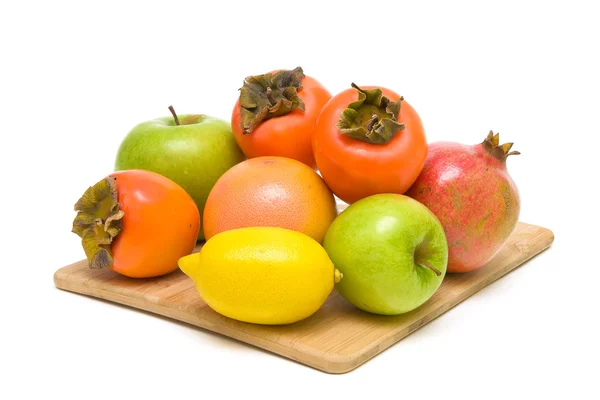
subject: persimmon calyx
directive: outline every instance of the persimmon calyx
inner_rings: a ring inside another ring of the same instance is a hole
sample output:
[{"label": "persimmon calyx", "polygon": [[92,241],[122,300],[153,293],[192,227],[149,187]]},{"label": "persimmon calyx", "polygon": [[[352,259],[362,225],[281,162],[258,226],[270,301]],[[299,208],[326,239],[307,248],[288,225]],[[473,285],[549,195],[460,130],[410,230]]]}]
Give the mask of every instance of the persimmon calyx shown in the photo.
[{"label": "persimmon calyx", "polygon": [[400,97],[398,101],[393,102],[385,96],[379,88],[364,90],[352,82],[352,87],[358,91],[358,100],[350,104],[342,113],[336,126],[341,133],[354,139],[373,144],[385,144],[389,142],[397,132],[404,129],[404,124],[398,121],[401,104],[403,97]]},{"label": "persimmon calyx", "polygon": [[249,134],[263,121],[274,117],[278,117],[286,114],[295,109],[305,110],[305,104],[299,96],[298,91],[302,89],[301,81],[305,76],[301,67],[298,67],[293,70],[282,70],[277,72],[247,77],[240,91],[240,101],[241,125],[244,134]]},{"label": "persimmon calyx", "polygon": [[513,155],[517,155],[522,154],[518,151],[510,151],[514,143],[505,143],[501,145],[499,143],[499,133],[494,134],[491,129],[486,138],[482,143],[488,154],[497,159],[503,161],[505,161],[508,156]]},{"label": "persimmon calyx", "polygon": [[82,197],[78,200],[74,207],[77,214],[73,222],[72,232],[81,237],[82,243],[88,262],[89,267],[96,269],[112,266],[113,262],[110,246],[113,240],[122,231],[122,219],[125,211],[119,209],[118,196],[116,184],[116,178],[108,176],[86,190]]}]

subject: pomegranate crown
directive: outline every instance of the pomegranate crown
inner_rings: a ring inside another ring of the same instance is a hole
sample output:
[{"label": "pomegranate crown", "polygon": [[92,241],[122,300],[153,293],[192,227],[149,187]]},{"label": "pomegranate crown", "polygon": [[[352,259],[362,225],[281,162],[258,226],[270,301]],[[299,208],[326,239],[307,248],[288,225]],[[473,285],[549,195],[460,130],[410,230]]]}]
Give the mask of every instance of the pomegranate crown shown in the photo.
[{"label": "pomegranate crown", "polygon": [[508,156],[513,155],[518,155],[521,153],[517,151],[510,151],[514,143],[505,143],[499,146],[499,133],[494,134],[493,131],[490,131],[486,138],[482,143],[487,152],[492,156],[500,160],[504,161]]}]

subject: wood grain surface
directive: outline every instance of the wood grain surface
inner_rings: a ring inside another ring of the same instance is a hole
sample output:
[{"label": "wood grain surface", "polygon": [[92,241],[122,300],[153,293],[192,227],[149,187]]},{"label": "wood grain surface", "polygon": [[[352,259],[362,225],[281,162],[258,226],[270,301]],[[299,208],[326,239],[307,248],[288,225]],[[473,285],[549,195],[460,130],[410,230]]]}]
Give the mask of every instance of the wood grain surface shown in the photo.
[{"label": "wood grain surface", "polygon": [[334,291],[319,311],[305,320],[287,326],[262,326],[232,320],[213,311],[199,296],[191,280],[179,270],[164,277],[148,279],[134,279],[121,276],[110,270],[90,270],[84,260],[57,270],[54,276],[55,286],[61,289],[96,297],[155,313],[175,319],[234,338],[329,373],[345,373],[357,367],[448,310],[550,246],[554,238],[553,233],[548,229],[520,222],[503,248],[489,264],[479,270],[464,274],[450,274],[446,276],[440,288],[432,298],[418,309],[400,316],[378,316],[357,309]]}]

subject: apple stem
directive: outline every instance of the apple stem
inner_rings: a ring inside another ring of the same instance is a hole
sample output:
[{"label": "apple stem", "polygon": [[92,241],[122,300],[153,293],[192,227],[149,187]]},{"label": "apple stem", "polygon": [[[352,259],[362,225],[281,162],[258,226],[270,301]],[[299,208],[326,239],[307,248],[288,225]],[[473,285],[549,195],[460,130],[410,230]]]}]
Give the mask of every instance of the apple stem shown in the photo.
[{"label": "apple stem", "polygon": [[429,269],[433,271],[437,276],[441,276],[441,272],[436,268],[430,264],[425,262],[421,260],[415,260],[415,264],[416,263]]},{"label": "apple stem", "polygon": [[168,108],[172,114],[174,119],[176,123],[176,125],[180,125],[180,123],[177,115],[172,105],[171,104]]}]

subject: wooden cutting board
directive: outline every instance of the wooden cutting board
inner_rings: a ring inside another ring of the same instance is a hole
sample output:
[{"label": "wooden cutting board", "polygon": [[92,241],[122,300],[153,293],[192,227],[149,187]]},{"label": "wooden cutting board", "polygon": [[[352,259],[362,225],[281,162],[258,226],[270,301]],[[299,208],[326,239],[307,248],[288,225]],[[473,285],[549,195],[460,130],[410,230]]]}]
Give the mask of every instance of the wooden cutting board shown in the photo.
[{"label": "wooden cutting board", "polygon": [[191,280],[179,270],[164,277],[148,279],[134,279],[121,276],[108,269],[91,271],[84,260],[60,269],[54,275],[55,284],[58,288],[100,298],[162,315],[213,331],[281,355],[296,361],[329,373],[345,373],[357,367],[448,310],[550,246],[555,236],[549,229],[523,223],[519,223],[504,247],[490,263],[481,269],[470,273],[446,275],[441,287],[432,298],[418,309],[400,316],[378,316],[357,309],[334,291],[319,311],[305,320],[287,326],[262,326],[232,320],[213,311],[199,296]]}]

